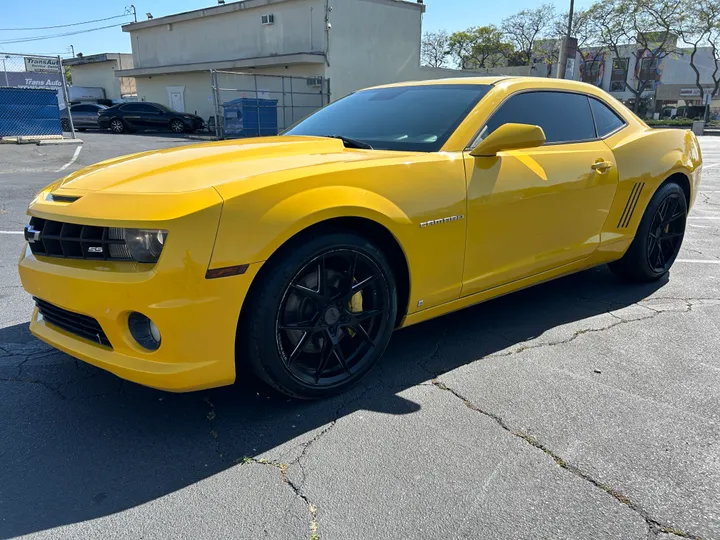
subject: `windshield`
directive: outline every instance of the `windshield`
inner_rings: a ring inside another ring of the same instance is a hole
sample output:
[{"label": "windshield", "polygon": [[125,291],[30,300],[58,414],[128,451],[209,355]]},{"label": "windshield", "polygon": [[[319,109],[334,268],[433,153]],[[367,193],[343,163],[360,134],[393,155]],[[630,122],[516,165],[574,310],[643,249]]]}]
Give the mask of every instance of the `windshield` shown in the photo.
[{"label": "windshield", "polygon": [[393,87],[359,91],[333,103],[315,113],[287,131],[283,135],[333,136],[349,138],[369,144],[375,149],[429,152],[439,151],[465,117],[490,89],[491,85],[461,84]]}]

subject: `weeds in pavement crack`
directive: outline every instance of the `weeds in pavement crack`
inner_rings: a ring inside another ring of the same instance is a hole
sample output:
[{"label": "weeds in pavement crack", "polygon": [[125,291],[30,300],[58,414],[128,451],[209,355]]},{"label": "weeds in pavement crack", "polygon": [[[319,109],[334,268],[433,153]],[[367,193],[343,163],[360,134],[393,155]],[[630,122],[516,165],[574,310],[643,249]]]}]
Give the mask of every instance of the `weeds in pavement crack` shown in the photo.
[{"label": "weeds in pavement crack", "polygon": [[468,409],[481,414],[495,421],[502,429],[548,455],[559,467],[588,482],[600,489],[642,517],[651,531],[669,533],[693,540],[702,540],[698,537],[670,526],[664,525],[654,518],[650,517],[648,513],[625,495],[609,486],[595,479],[575,466],[569,463],[531,435],[513,429],[498,415],[478,407],[457,391],[449,387],[439,380],[435,378],[432,382],[436,388],[449,393],[460,400]]},{"label": "weeds in pavement crack", "polygon": [[202,399],[209,406],[209,410],[206,415],[210,427],[209,434],[215,441],[215,448],[216,452],[221,459],[223,458],[223,454],[220,449],[219,435],[216,429],[215,420],[217,416],[215,406],[207,396]]}]

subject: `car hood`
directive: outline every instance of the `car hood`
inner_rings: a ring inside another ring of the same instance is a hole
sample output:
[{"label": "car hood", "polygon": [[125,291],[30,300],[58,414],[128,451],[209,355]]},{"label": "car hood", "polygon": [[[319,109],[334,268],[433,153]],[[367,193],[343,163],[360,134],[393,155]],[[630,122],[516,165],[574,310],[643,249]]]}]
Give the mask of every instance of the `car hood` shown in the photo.
[{"label": "car hood", "polygon": [[234,141],[225,141],[200,144],[146,152],[108,160],[77,171],[63,179],[55,191],[62,193],[83,193],[97,191],[123,193],[184,193],[198,191],[230,182],[235,182],[257,177],[268,178],[277,174],[284,178],[301,174],[300,169],[327,167],[341,167],[354,162],[380,159],[391,156],[397,158],[403,152],[375,151],[347,149],[340,140],[317,137],[278,136]]}]

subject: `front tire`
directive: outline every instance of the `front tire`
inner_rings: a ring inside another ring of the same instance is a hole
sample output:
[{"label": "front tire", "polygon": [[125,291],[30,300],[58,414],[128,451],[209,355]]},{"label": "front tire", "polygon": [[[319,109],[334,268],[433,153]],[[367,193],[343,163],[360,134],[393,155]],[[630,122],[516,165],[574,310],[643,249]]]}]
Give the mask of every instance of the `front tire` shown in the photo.
[{"label": "front tire", "polygon": [[385,350],[393,330],[397,312],[397,296],[394,276],[384,254],[369,241],[353,233],[337,232],[306,238],[283,249],[264,271],[258,288],[250,294],[238,349],[238,365],[246,357],[257,376],[280,391],[295,398],[316,399],[340,393],[358,381],[371,370]]},{"label": "front tire", "polygon": [[651,199],[640,223],[634,239],[628,250],[621,259],[608,265],[613,273],[627,280],[646,282],[658,280],[667,273],[677,257],[683,241],[688,210],[685,192],[678,184],[672,182],[662,185]]}]

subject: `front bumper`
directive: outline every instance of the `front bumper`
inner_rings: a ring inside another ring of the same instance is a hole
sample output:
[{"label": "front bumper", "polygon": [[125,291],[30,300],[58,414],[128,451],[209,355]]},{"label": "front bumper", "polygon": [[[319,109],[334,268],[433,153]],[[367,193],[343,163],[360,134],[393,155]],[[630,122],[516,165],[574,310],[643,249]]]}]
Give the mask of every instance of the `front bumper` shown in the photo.
[{"label": "front bumper", "polygon": [[[252,264],[244,275],[208,280],[189,275],[187,271],[165,273],[153,270],[127,273],[121,272],[98,272],[93,261],[73,261],[72,265],[61,264],[43,257],[35,257],[27,248],[18,265],[23,287],[32,295],[66,310],[92,317],[98,321],[111,343],[111,348],[87,340],[54,326],[38,316],[37,307],[32,314],[30,329],[35,336],[69,355],[111,372],[124,379],[163,390],[183,392],[231,384],[235,381],[235,336],[241,305],[261,264]],[[162,343],[157,351],[148,351],[136,343],[128,329],[128,316],[133,310],[146,315],[156,323],[162,335]]]},{"label": "front bumper", "polygon": [[[210,261],[223,203],[215,191],[186,194],[166,194],[147,203],[147,197],[135,196],[126,201],[122,196],[106,197],[114,203],[109,205],[101,194],[88,194],[70,205],[48,202],[41,194],[30,206],[30,215],[66,222],[107,226],[167,229],[169,233],[161,256],[156,264],[116,261],[68,259],[34,255],[27,246],[19,261],[19,272],[23,287],[29,294],[64,310],[94,318],[100,325],[110,343],[109,347],[66,331],[38,317],[37,308],[32,315],[30,330],[37,337],[72,356],[109,371],[125,379],[155,388],[172,391],[187,391],[231,384],[235,379],[235,342],[237,325],[242,304],[261,263],[251,265],[243,275],[216,279],[204,278]],[[150,318],[159,328],[162,338],[160,347],[155,351],[144,349],[133,339],[128,328],[128,316],[136,311]],[[151,208],[158,221],[126,217],[146,214],[146,206]],[[190,213],[179,212],[181,207]]]}]

